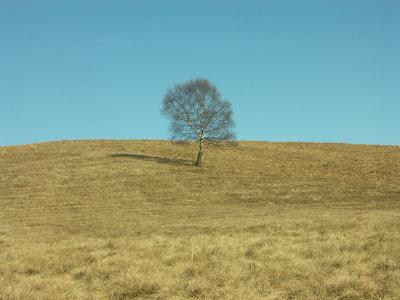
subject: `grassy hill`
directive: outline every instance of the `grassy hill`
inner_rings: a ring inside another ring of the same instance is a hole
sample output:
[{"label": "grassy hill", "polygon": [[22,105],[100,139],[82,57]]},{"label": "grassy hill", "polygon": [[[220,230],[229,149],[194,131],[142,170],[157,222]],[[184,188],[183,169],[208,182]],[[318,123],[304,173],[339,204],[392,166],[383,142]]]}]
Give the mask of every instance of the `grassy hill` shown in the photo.
[{"label": "grassy hill", "polygon": [[206,150],[203,168],[197,168],[190,165],[196,154],[195,144],[176,144],[164,141],[73,141],[0,148],[0,299],[186,299],[191,298],[222,299],[399,299],[400,288],[400,147],[338,144],[241,142],[236,146],[215,147],[210,145]]}]

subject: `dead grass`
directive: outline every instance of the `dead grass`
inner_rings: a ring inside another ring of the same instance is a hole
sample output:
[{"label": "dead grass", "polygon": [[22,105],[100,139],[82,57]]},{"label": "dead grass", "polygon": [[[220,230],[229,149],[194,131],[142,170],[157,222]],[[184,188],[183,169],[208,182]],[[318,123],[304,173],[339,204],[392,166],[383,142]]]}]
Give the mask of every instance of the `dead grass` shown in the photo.
[{"label": "dead grass", "polygon": [[238,299],[399,299],[400,292],[400,147],[334,144],[240,142],[236,147],[208,147],[203,168],[199,169],[189,165],[195,154],[195,145],[155,141],[73,141],[0,148],[0,299]]}]

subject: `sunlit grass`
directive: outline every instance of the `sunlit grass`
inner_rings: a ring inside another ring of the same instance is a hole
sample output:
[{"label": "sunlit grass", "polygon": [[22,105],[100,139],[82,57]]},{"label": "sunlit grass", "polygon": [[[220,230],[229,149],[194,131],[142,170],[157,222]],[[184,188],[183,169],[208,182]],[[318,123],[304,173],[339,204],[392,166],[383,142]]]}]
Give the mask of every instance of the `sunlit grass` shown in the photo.
[{"label": "sunlit grass", "polygon": [[185,299],[189,298],[222,299],[399,299],[400,288],[400,147],[333,144],[278,143],[242,142],[237,146],[207,147],[203,169],[190,166],[196,154],[195,145],[153,141],[76,141],[0,148],[0,299]]}]

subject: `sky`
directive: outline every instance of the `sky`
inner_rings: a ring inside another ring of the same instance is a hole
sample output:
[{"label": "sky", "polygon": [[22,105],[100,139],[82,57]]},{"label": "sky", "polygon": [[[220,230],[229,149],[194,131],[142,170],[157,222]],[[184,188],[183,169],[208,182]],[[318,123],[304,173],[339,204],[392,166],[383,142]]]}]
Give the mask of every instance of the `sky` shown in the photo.
[{"label": "sky", "polygon": [[223,97],[232,103],[238,140],[328,142],[400,145],[400,0],[242,0],[204,0],[200,1],[180,0],[0,0],[0,146],[60,140],[89,139],[169,139],[168,122],[160,113],[163,98],[168,88],[195,78],[206,78],[216,85]]}]

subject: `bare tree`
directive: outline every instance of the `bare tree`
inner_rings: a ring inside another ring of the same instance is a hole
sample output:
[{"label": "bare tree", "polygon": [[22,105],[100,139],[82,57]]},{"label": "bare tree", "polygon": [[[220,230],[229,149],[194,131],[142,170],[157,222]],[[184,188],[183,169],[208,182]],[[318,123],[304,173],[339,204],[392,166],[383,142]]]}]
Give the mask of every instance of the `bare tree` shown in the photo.
[{"label": "bare tree", "polygon": [[194,140],[198,142],[198,152],[195,166],[201,166],[205,141],[213,141],[234,140],[234,134],[232,131],[233,125],[231,104],[225,100],[221,100],[221,96],[216,87],[206,79],[196,79],[183,84],[179,84],[167,91],[163,103],[162,113],[171,120],[171,125],[172,139],[177,140]]}]

